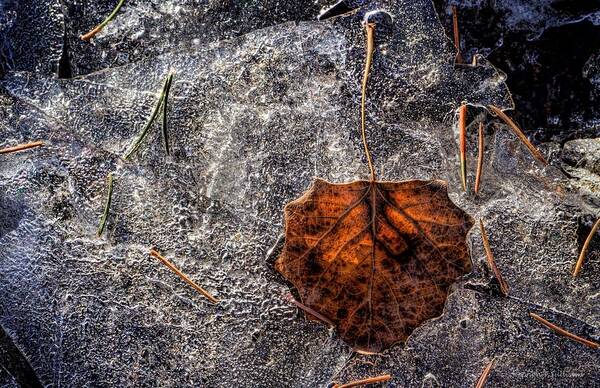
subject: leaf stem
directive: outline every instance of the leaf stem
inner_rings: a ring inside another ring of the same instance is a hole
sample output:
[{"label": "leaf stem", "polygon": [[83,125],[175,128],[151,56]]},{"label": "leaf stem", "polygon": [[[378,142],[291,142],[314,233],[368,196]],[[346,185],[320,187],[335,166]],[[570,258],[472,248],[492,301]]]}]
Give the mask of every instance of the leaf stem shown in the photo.
[{"label": "leaf stem", "polygon": [[488,379],[490,373],[494,365],[496,359],[492,359],[485,368],[477,381],[475,388],[483,388],[485,385]]},{"label": "leaf stem", "polygon": [[599,344],[593,341],[585,339],[574,334],[548,321],[535,313],[529,312],[530,317],[531,317],[556,333],[566,337],[580,343],[585,345],[593,349],[598,349],[600,346]]},{"label": "leaf stem", "polygon": [[33,148],[37,147],[42,146],[44,145],[43,141],[36,141],[28,143],[0,149],[0,154],[6,154],[13,153]]},{"label": "leaf stem", "polygon": [[113,176],[110,172],[107,177],[107,194],[104,208],[103,212],[97,232],[97,236],[100,237],[103,233],[105,229],[106,224],[112,200],[113,188]]},{"label": "leaf stem", "polygon": [[123,157],[126,161],[136,152],[137,152],[147,135],[150,128],[157,118],[160,112],[162,107],[165,100],[165,96],[168,92],[168,88],[170,88],[170,81],[172,78],[170,73],[166,78],[158,101],[149,119],[141,131],[137,135],[129,149]]},{"label": "leaf stem", "polygon": [[467,190],[467,175],[466,152],[466,128],[467,106],[462,104],[459,110],[459,150],[460,166],[461,180],[464,192],[468,191]]},{"label": "leaf stem", "polygon": [[216,305],[219,301],[208,292],[198,285],[182,272],[173,264],[168,260],[161,255],[160,253],[153,249],[150,250],[150,255],[156,258],[160,261],[183,280],[187,283],[193,288],[204,296],[210,301]]},{"label": "leaf stem", "polygon": [[366,137],[366,101],[367,85],[373,57],[374,47],[375,23],[365,23],[367,47],[366,48],[366,55],[364,73],[362,82],[361,105],[361,131],[362,139],[370,171],[371,179],[373,183],[376,179],[376,175]]},{"label": "leaf stem", "polygon": [[354,381],[340,385],[335,384],[333,388],[348,388],[363,385],[373,384],[387,381],[391,379],[391,375],[387,374],[383,375]]},{"label": "leaf stem", "polygon": [[484,126],[482,122],[480,122],[478,130],[478,153],[477,168],[476,173],[475,186],[474,190],[476,194],[478,194],[480,186],[482,173],[483,169],[483,164],[485,144],[484,135]]},{"label": "leaf stem", "polygon": [[485,249],[487,261],[495,276],[499,284],[500,289],[504,296],[507,296],[509,292],[509,288],[508,285],[502,276],[500,271],[497,266],[495,262],[493,254],[490,247],[488,236],[486,231],[482,220],[480,218],[479,223],[483,244]]},{"label": "leaf stem", "polygon": [[120,0],[116,7],[111,13],[103,22],[99,24],[87,33],[80,36],[80,39],[89,42],[97,34],[109,23],[111,22],[118,12],[126,0]]},{"label": "leaf stem", "polygon": [[578,275],[582,267],[590,245],[593,238],[597,232],[600,226],[600,219],[598,219],[593,226],[590,232],[585,241],[574,269],[572,276],[575,277]]},{"label": "leaf stem", "polygon": [[489,109],[491,110],[506,123],[520,140],[528,149],[533,156],[539,161],[545,165],[549,164],[541,153],[529,140],[525,135],[521,129],[499,108],[490,104]]},{"label": "leaf stem", "polygon": [[168,133],[168,125],[167,127],[168,122],[167,118],[168,108],[168,100],[173,78],[174,76],[174,72],[170,72],[167,77],[165,84],[164,97],[162,108],[162,132],[165,149],[167,155],[170,155],[170,149]]}]

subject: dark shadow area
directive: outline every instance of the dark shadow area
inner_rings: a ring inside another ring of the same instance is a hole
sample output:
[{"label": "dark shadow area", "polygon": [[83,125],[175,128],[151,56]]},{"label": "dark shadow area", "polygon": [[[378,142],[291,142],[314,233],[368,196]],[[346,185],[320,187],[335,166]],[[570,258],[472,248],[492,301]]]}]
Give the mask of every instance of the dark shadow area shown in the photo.
[{"label": "dark shadow area", "polygon": [[0,193],[0,237],[1,237],[9,233],[13,230],[17,228],[24,214],[24,210],[22,206],[15,202],[6,198]]},{"label": "dark shadow area", "polygon": [[[534,142],[556,141],[562,143],[574,139],[600,136],[600,126],[598,122],[600,115],[600,89],[593,82],[590,68],[598,67],[600,46],[600,27],[586,20],[548,28],[537,38],[532,30],[523,29],[515,32],[508,25],[508,16],[491,2],[484,2],[480,8],[462,8],[457,5],[462,52],[466,62],[470,63],[474,54],[482,54],[507,75],[507,84],[512,93],[516,111],[509,113],[522,127]],[[600,9],[600,2],[555,1],[552,5],[553,9],[575,18],[582,18],[588,13]],[[437,12],[449,37],[453,35],[452,18],[447,11],[451,0],[434,0]]]},{"label": "dark shadow area", "polygon": [[62,53],[58,64],[58,68],[57,73],[58,77],[63,79],[72,77],[72,71],[70,58],[69,51],[69,40],[67,40],[66,31],[64,36],[63,41]]},{"label": "dark shadow area", "polygon": [[0,366],[9,374],[10,374],[19,385],[24,388],[28,388],[43,387],[37,376],[26,358],[15,345],[1,326],[0,327]]}]

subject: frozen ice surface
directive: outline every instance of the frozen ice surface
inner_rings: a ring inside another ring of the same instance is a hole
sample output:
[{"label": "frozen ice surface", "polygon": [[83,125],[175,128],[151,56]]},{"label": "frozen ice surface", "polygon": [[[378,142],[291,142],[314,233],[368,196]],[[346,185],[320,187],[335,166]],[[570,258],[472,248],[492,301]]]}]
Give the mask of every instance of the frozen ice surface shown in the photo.
[{"label": "frozen ice surface", "polygon": [[590,213],[595,214],[600,207],[600,199],[598,195],[600,191],[600,138],[595,139],[579,139],[568,142],[563,146],[562,157],[563,163],[561,168],[572,178],[570,181],[590,208]]},{"label": "frozen ice surface", "polygon": [[262,28],[290,21],[314,20],[321,7],[326,4],[326,0],[296,0],[292,1],[270,0],[237,0],[233,1],[197,0],[128,0],[112,23],[93,40],[92,44],[81,41],[78,37],[87,32],[104,19],[112,10],[117,2],[110,0],[88,1],[72,0],[65,0],[65,29],[70,52],[70,64],[73,75],[87,74],[100,69],[122,65],[169,51],[186,48],[201,49],[212,42],[237,36]]},{"label": "frozen ice surface", "polygon": [[[557,168],[539,166],[504,125],[486,127],[487,144],[482,193],[477,197],[460,193],[453,112],[463,100],[475,106],[494,104],[508,109],[512,104],[501,74],[483,60],[477,67],[454,67],[454,53],[428,0],[384,3],[395,16],[391,32],[381,32],[369,90],[369,142],[381,179],[439,178],[449,181],[452,200],[475,217],[484,217],[497,262],[512,290],[509,298],[500,297],[487,267],[478,229],[469,234],[475,270],[457,284],[442,316],[418,327],[407,343],[375,356],[356,355],[323,325],[306,320],[285,298],[290,289],[272,268],[273,256],[267,256],[282,231],[283,205],[305,191],[315,175],[338,183],[368,176],[360,142],[358,105],[365,44],[358,15],[325,23],[309,22],[280,24],[191,49],[161,46],[148,58],[65,81],[30,72],[10,73],[2,82],[0,101],[1,146],[44,138],[47,146],[0,158],[0,320],[46,385],[57,386],[171,386],[308,387],[391,372],[394,386],[471,386],[492,356],[498,361],[489,383],[499,387],[538,385],[571,386],[573,379],[591,387],[598,378],[597,352],[552,334],[527,317],[533,310],[584,336],[598,340],[600,319],[597,261],[587,263],[579,279],[569,274],[577,254],[577,227],[583,203]],[[172,68],[176,73],[169,103],[169,127],[174,155],[166,158],[156,125],[139,153],[126,163],[120,158],[149,116],[166,75]],[[212,306],[147,253],[150,247],[155,247],[222,302]],[[106,238],[94,237],[104,202],[106,175],[113,170],[116,179]],[[476,122],[469,128],[469,171],[474,171]],[[113,28],[119,32],[141,15],[129,10]],[[106,45],[120,41],[106,34]],[[587,214],[599,209],[585,205]]]}]

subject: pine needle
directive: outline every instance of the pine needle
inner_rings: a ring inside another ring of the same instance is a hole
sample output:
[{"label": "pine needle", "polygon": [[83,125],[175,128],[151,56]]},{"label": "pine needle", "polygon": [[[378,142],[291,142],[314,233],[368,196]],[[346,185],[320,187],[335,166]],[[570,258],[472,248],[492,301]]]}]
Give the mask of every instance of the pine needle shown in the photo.
[{"label": "pine needle", "polygon": [[294,304],[299,308],[311,315],[322,321],[332,327],[335,327],[334,323],[322,314],[311,308],[297,301],[293,296],[289,295],[285,298],[289,301]]},{"label": "pine needle", "polygon": [[460,168],[461,180],[464,192],[468,191],[467,190],[467,179],[466,144],[466,128],[467,106],[462,104],[459,110],[459,148]]},{"label": "pine needle", "polygon": [[100,222],[97,232],[97,236],[100,237],[103,233],[105,229],[106,224],[112,200],[113,188],[113,176],[110,172],[107,177],[107,194],[103,213]]},{"label": "pine needle", "polygon": [[334,388],[348,388],[353,387],[378,383],[388,381],[392,378],[391,375],[388,374],[375,377],[368,378],[360,380],[353,381],[345,384],[340,385],[336,384],[335,383]]},{"label": "pine needle", "polygon": [[483,168],[484,150],[485,146],[484,133],[484,128],[483,123],[480,122],[478,130],[478,153],[477,168],[476,173],[475,186],[474,190],[476,194],[478,194],[480,186]]},{"label": "pine needle", "polygon": [[529,315],[534,319],[558,334],[585,345],[593,349],[598,349],[600,346],[599,344],[593,341],[585,339],[574,334],[550,322],[538,315],[534,313],[530,312]]},{"label": "pine needle", "polygon": [[216,305],[219,301],[208,292],[198,285],[182,272],[173,264],[168,260],[161,255],[160,253],[153,249],[150,250],[150,255],[156,258],[160,261],[187,283],[193,288],[204,296],[210,301]]},{"label": "pine needle", "polygon": [[463,63],[464,61],[461,52],[460,44],[460,40],[458,24],[458,20],[457,9],[455,5],[452,5],[453,30],[454,44],[457,51],[456,60],[457,63]]},{"label": "pine needle", "polygon": [[[141,131],[137,135],[129,149],[123,157],[126,161],[136,152],[137,152],[148,133],[150,128],[157,118],[165,101],[165,97],[171,84],[172,77],[172,73],[166,76],[165,82],[158,101],[149,119]],[[166,127],[163,127],[163,137],[164,133]],[[166,121],[162,123],[166,126]]]},{"label": "pine needle", "polygon": [[0,154],[6,154],[13,153],[33,148],[39,147],[44,145],[43,141],[36,141],[28,143],[5,148],[4,149],[0,149]]},{"label": "pine needle", "polygon": [[170,148],[168,132],[168,125],[167,127],[168,122],[167,118],[168,110],[168,100],[174,74],[172,71],[167,76],[165,84],[164,93],[164,98],[162,110],[162,132],[166,155],[170,155]]},{"label": "pine needle", "polygon": [[509,288],[507,283],[503,278],[495,262],[494,258],[489,242],[488,236],[483,223],[480,218],[479,224],[488,264],[492,270],[499,284],[500,289],[504,296],[507,296],[509,292]]},{"label": "pine needle", "polygon": [[528,149],[533,156],[539,161],[545,165],[549,164],[541,153],[529,140],[522,131],[500,108],[490,105],[489,108],[491,110],[509,126],[513,132],[519,139]]},{"label": "pine needle", "polygon": [[87,33],[79,37],[81,40],[89,42],[96,35],[101,31],[102,31],[105,26],[112,21],[126,0],[120,0],[116,7],[106,19],[101,23]]},{"label": "pine needle", "polygon": [[593,238],[597,232],[600,226],[600,219],[598,219],[593,226],[588,236],[585,241],[574,269],[572,276],[575,277],[578,275],[582,267],[590,245]]},{"label": "pine needle", "polygon": [[488,379],[490,373],[493,367],[495,360],[496,359],[492,359],[483,371],[478,380],[475,388],[483,388],[485,385]]}]

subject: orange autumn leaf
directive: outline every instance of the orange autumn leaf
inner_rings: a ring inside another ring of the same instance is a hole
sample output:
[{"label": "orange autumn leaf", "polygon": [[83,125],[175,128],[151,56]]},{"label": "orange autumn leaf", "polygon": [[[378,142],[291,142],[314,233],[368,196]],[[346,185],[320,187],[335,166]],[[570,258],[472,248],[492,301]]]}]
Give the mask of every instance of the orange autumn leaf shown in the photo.
[{"label": "orange autumn leaf", "polygon": [[418,180],[399,182],[358,181],[336,185],[317,178],[307,193],[285,206],[285,246],[275,265],[277,270],[296,287],[304,305],[329,319],[336,327],[341,337],[357,351],[368,353],[380,352],[398,342],[404,342],[414,329],[424,321],[440,315],[447,297],[449,287],[457,278],[471,271],[471,263],[466,242],[466,234],[474,223],[469,216],[453,204],[448,197],[445,182]]}]

